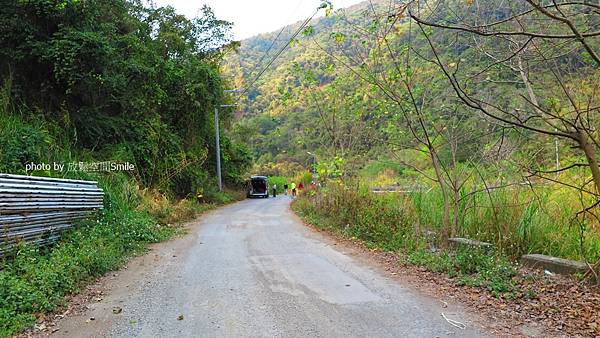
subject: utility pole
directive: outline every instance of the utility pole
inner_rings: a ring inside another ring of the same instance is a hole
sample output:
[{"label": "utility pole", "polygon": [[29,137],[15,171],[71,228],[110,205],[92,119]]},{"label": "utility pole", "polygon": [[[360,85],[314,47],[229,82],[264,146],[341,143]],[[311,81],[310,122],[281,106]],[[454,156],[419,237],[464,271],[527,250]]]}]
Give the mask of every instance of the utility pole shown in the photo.
[{"label": "utility pole", "polygon": [[[221,192],[222,190],[222,182],[221,163],[220,140],[219,121],[218,108],[232,107],[237,106],[234,104],[230,104],[226,105],[220,105],[215,107],[215,114],[214,118],[215,122],[215,131],[216,153],[217,173],[218,191]],[[233,90],[223,90],[227,93],[234,92],[239,92],[239,90],[235,89]]]},{"label": "utility pole", "polygon": [[316,154],[312,153],[308,151],[307,150],[307,154],[311,155],[313,158],[313,181],[315,181],[316,183],[317,177],[316,160]]},{"label": "utility pole", "polygon": [[220,146],[219,122],[218,111],[218,107],[215,107],[215,122],[216,144],[216,155],[217,169],[218,191],[221,192],[222,190],[221,163]]}]

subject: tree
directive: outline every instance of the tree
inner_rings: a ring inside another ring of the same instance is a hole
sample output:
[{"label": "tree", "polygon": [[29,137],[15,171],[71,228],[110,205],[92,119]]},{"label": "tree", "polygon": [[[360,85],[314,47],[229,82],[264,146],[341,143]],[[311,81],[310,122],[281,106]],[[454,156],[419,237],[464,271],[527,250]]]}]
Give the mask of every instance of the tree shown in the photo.
[{"label": "tree", "polygon": [[443,85],[441,74],[423,58],[424,45],[414,41],[419,37],[412,27],[400,30],[403,6],[399,13],[390,14],[389,7],[370,4],[362,17],[370,18],[365,22],[338,13],[340,19],[348,25],[346,31],[338,31],[331,34],[337,48],[327,48],[314,41],[321,50],[349,69],[370,88],[371,104],[376,102],[379,109],[368,107],[387,121],[383,142],[396,153],[396,159],[405,166],[419,173],[439,187],[443,200],[443,210],[441,224],[443,245],[447,245],[448,238],[459,233],[461,196],[460,192],[468,179],[472,176],[472,172],[467,172],[458,161],[476,163],[481,153],[465,151],[474,140],[489,140],[503,128],[489,127],[469,117],[459,105],[451,90]]},{"label": "tree", "polygon": [[[580,156],[574,161],[553,170],[542,168],[529,168],[533,174],[547,180],[570,186],[593,198],[592,203],[581,211],[582,215],[591,212],[600,202],[600,169],[598,160],[600,141],[598,132],[600,103],[598,92],[600,88],[600,59],[597,54],[600,41],[599,19],[600,7],[596,2],[546,1],[522,0],[508,3],[471,1],[467,2],[414,1],[410,6],[410,16],[419,26],[426,36],[433,55],[431,59],[440,69],[460,100],[468,107],[503,125],[543,136],[555,137],[578,148]],[[482,53],[482,64],[477,71],[469,72],[460,67],[460,60],[450,60],[439,52],[440,48],[426,28],[458,32],[456,39],[466,44],[470,40]],[[502,81],[519,82],[525,86],[525,92],[508,100],[504,97],[487,95],[490,82],[497,83]],[[548,176],[548,174],[564,172],[582,166],[589,168],[590,176],[585,178],[577,185]],[[439,12],[454,13],[448,17],[438,17]],[[510,70],[513,74],[508,74],[503,70]],[[537,97],[545,98],[541,103]],[[581,76],[586,73],[592,76]]]},{"label": "tree", "polygon": [[[87,1],[66,0],[62,1],[2,1],[0,17],[0,79],[2,83],[10,82],[12,100],[26,120],[42,119],[52,128],[60,147],[105,159],[134,162],[137,168],[136,177],[142,185],[184,196],[207,184],[213,167],[208,159],[214,151],[213,106],[223,103],[223,82],[219,67],[224,54],[236,45],[231,39],[231,23],[217,19],[211,9],[205,6],[199,17],[191,20],[176,13],[172,7],[147,7],[140,1],[112,0]],[[249,163],[243,148],[236,144],[227,148],[234,164]],[[232,118],[231,112],[222,116],[225,123]]]}]

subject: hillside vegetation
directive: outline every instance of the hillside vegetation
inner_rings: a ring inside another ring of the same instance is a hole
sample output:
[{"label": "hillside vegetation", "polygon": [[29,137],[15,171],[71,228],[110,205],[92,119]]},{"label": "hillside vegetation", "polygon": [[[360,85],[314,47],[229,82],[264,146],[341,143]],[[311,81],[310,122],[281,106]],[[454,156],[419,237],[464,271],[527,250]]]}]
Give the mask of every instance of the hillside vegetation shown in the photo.
[{"label": "hillside vegetation", "polygon": [[[235,125],[236,136],[248,141],[258,163],[255,171],[277,168],[283,175],[299,166],[310,169],[315,158],[320,181],[332,189],[321,189],[310,201],[320,206],[315,209],[303,204],[303,212],[342,215],[335,223],[351,234],[360,233],[368,241],[380,234],[398,239],[392,248],[411,247],[430,231],[436,234],[437,245],[446,246],[448,237],[462,236],[492,242],[499,251],[515,259],[524,253],[535,252],[594,262],[600,258],[600,226],[598,216],[600,172],[597,159],[600,154],[599,126],[600,52],[600,9],[595,2],[574,3],[543,1],[381,1],[368,1],[314,21],[258,80]],[[242,41],[239,54],[228,58],[226,69],[242,86],[244,79],[253,79],[252,71],[279,31]],[[357,192],[379,186],[394,186],[405,193],[359,206],[345,204],[355,200]],[[396,209],[401,202],[400,214],[387,220],[376,217],[378,210]],[[273,50],[282,45],[298,25],[284,28]],[[380,229],[389,221],[396,229]]]}]

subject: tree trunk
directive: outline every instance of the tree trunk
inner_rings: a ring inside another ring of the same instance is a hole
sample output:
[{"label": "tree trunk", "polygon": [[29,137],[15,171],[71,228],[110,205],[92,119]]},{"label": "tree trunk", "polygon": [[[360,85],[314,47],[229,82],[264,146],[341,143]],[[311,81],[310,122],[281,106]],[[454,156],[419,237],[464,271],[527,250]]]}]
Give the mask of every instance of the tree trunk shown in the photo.
[{"label": "tree trunk", "polygon": [[451,184],[453,195],[452,206],[453,204],[453,219],[452,228],[449,234],[453,237],[460,235],[459,222],[459,185],[460,187],[459,180],[458,165],[456,157],[457,150],[458,146],[457,147],[456,137],[453,137],[453,141],[451,143],[452,160],[453,168],[453,181]]},{"label": "tree trunk", "polygon": [[448,241],[450,233],[449,217],[450,207],[449,198],[447,190],[444,183],[444,179],[441,170],[439,162],[434,150],[430,148],[429,153],[431,158],[435,173],[437,179],[443,196],[444,208],[442,224],[442,247],[447,249],[448,245]]},{"label": "tree trunk", "polygon": [[599,165],[594,149],[593,145],[589,141],[588,136],[582,131],[578,131],[577,136],[581,148],[584,152],[586,156],[588,163],[592,173],[593,179],[595,186],[596,194],[600,193],[600,169]]},{"label": "tree trunk", "polygon": [[[534,110],[540,115],[543,115],[543,112],[538,108],[539,106],[538,100],[536,96],[530,81],[523,67],[521,56],[517,56],[518,65],[518,69],[522,79],[525,85],[531,102],[534,106]],[[560,158],[558,142],[558,139],[555,135],[554,139],[555,151],[555,162],[556,170],[558,171],[560,167]],[[557,131],[555,127],[555,132]]]}]

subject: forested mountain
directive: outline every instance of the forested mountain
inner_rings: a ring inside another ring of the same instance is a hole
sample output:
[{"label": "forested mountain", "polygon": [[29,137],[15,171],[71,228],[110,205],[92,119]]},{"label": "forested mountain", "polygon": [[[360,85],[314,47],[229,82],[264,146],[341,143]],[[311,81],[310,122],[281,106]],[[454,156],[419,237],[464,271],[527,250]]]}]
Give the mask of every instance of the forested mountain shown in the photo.
[{"label": "forested mountain", "polygon": [[[371,0],[311,22],[254,84],[252,80],[301,24],[285,27],[277,40],[278,31],[242,41],[239,54],[229,56],[225,69],[239,88],[250,87],[248,97],[241,96],[241,109],[235,127],[236,138],[248,142],[257,160],[256,172],[288,174],[302,168],[309,169],[314,160],[321,181],[338,180],[371,186],[400,184],[410,191],[430,191],[410,202],[419,218],[418,224],[429,226],[445,240],[457,234],[492,241],[512,254],[544,248],[542,242],[569,233],[580,240],[570,242],[568,250],[560,243],[540,250],[598,258],[598,206],[600,202],[600,135],[600,5],[596,2],[427,0],[415,1]],[[539,239],[536,245],[530,240],[535,228]],[[276,45],[264,56],[273,39]],[[431,209],[423,209],[423,203],[431,203]],[[548,225],[551,219],[562,228]],[[327,2],[323,5],[328,12],[332,9]]]},{"label": "forested mountain", "polygon": [[[568,32],[568,26],[533,13],[528,1],[445,1],[413,2],[383,0],[365,2],[312,21],[309,28],[305,29],[250,88],[248,97],[241,97],[241,109],[236,128],[238,138],[249,142],[259,163],[296,163],[309,167],[313,159],[307,152],[316,153],[324,162],[337,156],[347,163],[345,170],[353,173],[371,162],[376,168],[391,162],[397,170],[399,163],[406,160],[406,149],[418,145],[405,134],[411,134],[404,111],[411,110],[411,100],[422,106],[433,128],[436,120],[454,121],[454,133],[472,136],[455,139],[458,161],[483,161],[494,157],[523,156],[538,161],[527,165],[550,166],[561,159],[574,156],[569,143],[548,133],[538,133],[490,118],[457,95],[441,68],[464,82],[459,84],[469,95],[502,98],[501,102],[488,102],[490,107],[500,103],[505,111],[539,108],[559,109],[570,99],[559,88],[583,81],[589,90],[580,97],[585,101],[596,87],[597,67],[583,45],[574,45],[572,40],[551,41],[540,37],[539,43],[528,41],[537,35],[486,36],[467,32],[469,27],[481,30],[512,30],[519,23],[509,20],[517,13],[525,30],[542,31],[539,36]],[[248,86],[263,67],[289,39],[300,23],[276,31],[242,41],[239,53],[228,57],[226,71],[240,88]],[[582,30],[591,31],[598,25],[597,4],[571,9],[575,12],[588,11],[594,15],[578,18]],[[546,69],[549,62],[556,62],[563,77],[557,82],[555,71]],[[420,25],[410,18],[409,12],[429,20],[432,25]],[[436,24],[464,23],[460,30]],[[589,43],[597,48],[599,42],[590,36]],[[529,143],[530,137],[542,142]],[[409,94],[403,82],[410,84]],[[276,42],[270,50],[271,40]]]},{"label": "forested mountain", "polygon": [[[330,49],[334,47],[332,34],[346,26],[338,15],[316,18],[298,35],[248,91],[248,95],[240,98],[241,104],[234,130],[238,138],[247,141],[259,163],[269,167],[284,166],[283,171],[290,172],[312,165],[313,157],[308,152],[322,151],[331,155],[352,151],[353,161],[362,162],[362,157],[379,146],[373,129],[377,124],[365,122],[372,119],[365,109],[365,85],[358,82],[342,64],[336,63],[332,57],[323,52],[319,46]],[[275,32],[264,34],[242,41],[239,53],[229,56],[224,71],[231,76],[239,89],[248,86],[262,69],[288,42],[301,25],[300,21]],[[359,18],[359,22],[367,22],[359,16],[366,7],[364,3],[347,9],[350,16]]]}]

